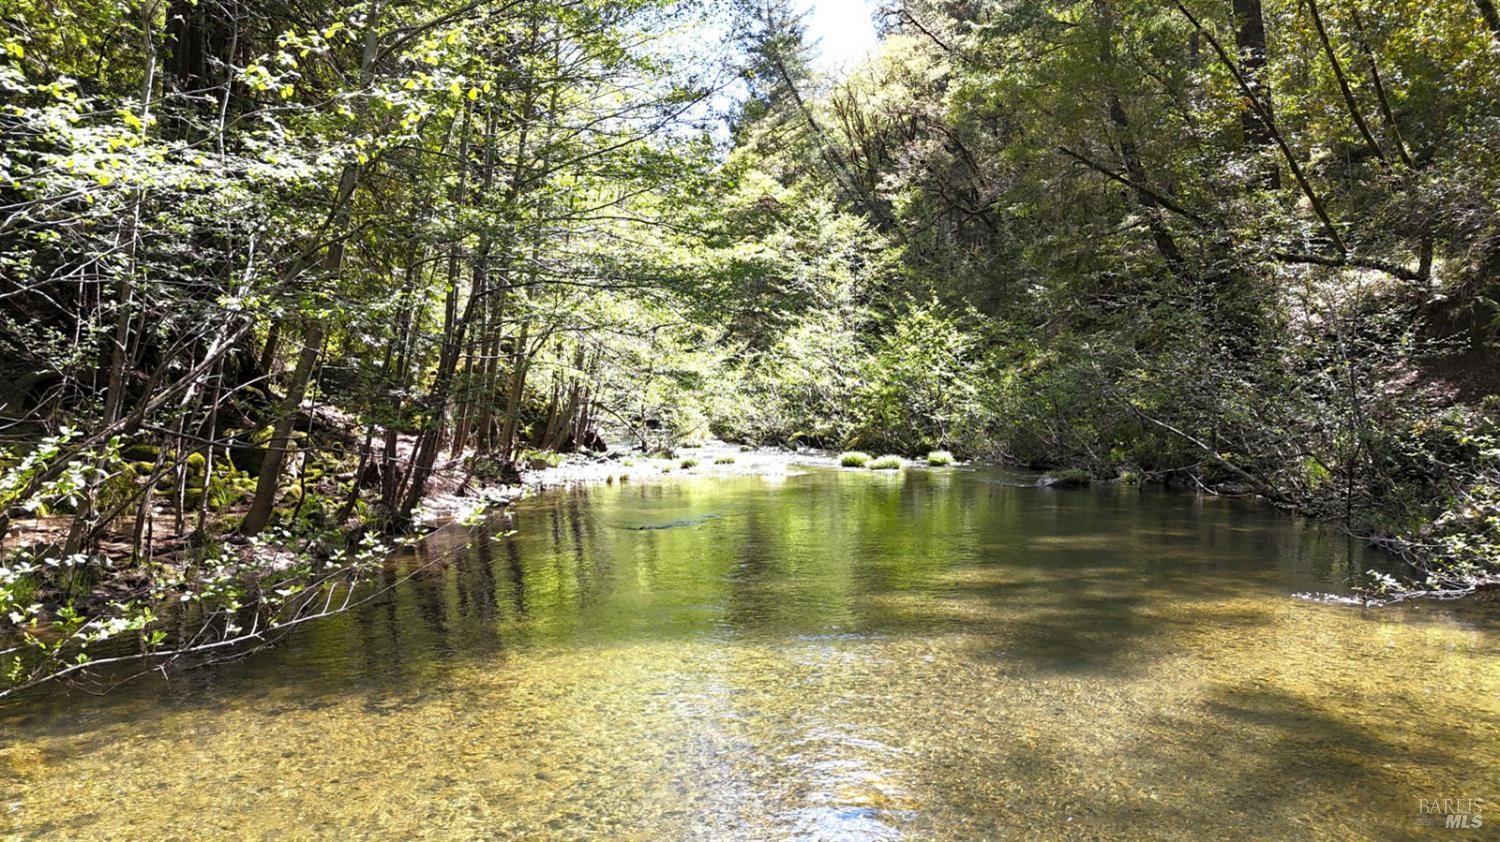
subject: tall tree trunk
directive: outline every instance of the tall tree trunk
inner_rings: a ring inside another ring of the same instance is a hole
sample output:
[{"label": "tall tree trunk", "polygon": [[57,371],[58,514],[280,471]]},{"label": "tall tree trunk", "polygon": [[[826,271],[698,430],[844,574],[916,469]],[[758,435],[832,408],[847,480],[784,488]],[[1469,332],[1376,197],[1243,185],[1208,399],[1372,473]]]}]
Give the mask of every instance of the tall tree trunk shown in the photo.
[{"label": "tall tree trunk", "polygon": [[1312,186],[1286,139],[1278,129],[1275,122],[1270,102],[1261,98],[1242,72],[1236,60],[1232,58],[1211,31],[1203,28],[1198,18],[1179,0],[1175,5],[1179,11],[1193,26],[1201,31],[1219,59],[1234,79],[1251,107],[1257,110],[1272,140],[1280,151],[1297,184],[1323,226],[1329,241],[1338,252],[1338,261],[1345,261],[1348,256],[1348,249],[1330,215],[1325,204]]},{"label": "tall tree trunk", "polygon": [[[306,328],[299,357],[285,396],[278,409],[277,419],[258,478],[255,496],[240,530],[245,535],[257,535],[267,524],[277,496],[286,455],[291,447],[293,426],[317,362],[326,334],[326,324],[315,318]],[[342,270],[346,252],[344,234],[349,224],[354,194],[358,183],[359,166],[351,162],[343,167],[332,212],[335,223],[332,229],[334,239],[326,251],[323,267],[329,277],[337,277]],[[375,2],[368,18],[361,64],[360,88],[366,91],[373,82],[375,60],[378,53],[378,30],[381,4]]]},{"label": "tall tree trunk", "polygon": [[[386,383],[388,389],[405,388],[408,383],[416,348],[417,327],[425,317],[425,304],[419,308],[417,302],[416,282],[423,273],[418,267],[425,264],[430,247],[424,245],[419,255],[414,243],[409,250],[406,271],[406,302],[401,311],[396,328],[396,337],[399,341],[393,373]],[[381,500],[387,512],[396,512],[404,482],[398,459],[399,431],[397,425],[400,419],[401,400],[393,397],[396,402],[395,411],[385,429],[380,473],[381,477]]]},{"label": "tall tree trunk", "polygon": [[[140,256],[140,228],[145,192],[138,189],[133,193],[125,234],[128,264],[117,285],[115,328],[111,345],[109,372],[103,421],[107,426],[118,420],[125,404],[125,380],[134,311],[135,284]],[[136,115],[140,125],[138,131],[144,137],[150,126],[157,65],[157,53],[154,29],[156,13],[160,0],[151,0],[140,7],[140,22],[145,65],[140,91],[140,105]]]},{"label": "tall tree trunk", "polygon": [[[1269,151],[1274,143],[1270,124],[1271,104],[1270,92],[1264,80],[1264,70],[1268,59],[1267,44],[1261,0],[1233,0],[1233,12],[1236,23],[1236,43],[1241,72],[1253,98],[1263,105],[1259,109],[1250,101],[1242,105],[1240,118],[1245,140],[1260,154]],[[1266,160],[1260,177],[1259,186],[1270,189],[1280,188],[1279,168],[1273,160]]]},{"label": "tall tree trunk", "polygon": [[1329,37],[1317,4],[1317,0],[1307,0],[1309,11],[1325,55],[1334,74],[1347,109],[1367,147],[1379,162],[1383,164],[1388,163],[1384,152],[1374,137],[1356,101],[1340,61]]},{"label": "tall tree trunk", "polygon": [[[493,364],[487,353],[490,329],[490,314],[494,311],[490,301],[495,291],[490,288],[489,263],[492,250],[492,238],[487,228],[480,232],[478,245],[471,263],[471,295],[480,298],[479,329],[471,331],[466,358],[463,402],[455,429],[452,453],[457,457],[468,444],[471,429],[483,430],[473,419],[484,417],[482,407],[488,404],[488,372]],[[493,187],[494,175],[494,144],[496,124],[494,110],[487,108],[484,125],[482,162],[480,168],[479,195],[488,197]]]},{"label": "tall tree trunk", "polygon": [[[467,327],[478,303],[483,300],[479,290],[471,285],[469,297],[461,314],[458,308],[462,234],[461,230],[455,234],[449,251],[447,293],[445,301],[443,340],[433,383],[425,401],[428,416],[419,434],[413,451],[408,485],[396,515],[398,522],[406,521],[424,493],[426,482],[432,473],[440,447],[459,357],[465,346]],[[464,108],[458,156],[460,170],[458,182],[451,197],[456,221],[467,200],[467,182],[470,166],[469,136],[471,112],[466,101]]]},{"label": "tall tree trunk", "polygon": [[[1154,193],[1145,187],[1149,181],[1132,132],[1129,118],[1117,90],[1109,86],[1106,93],[1108,115],[1116,135],[1115,142],[1124,168],[1131,182],[1138,187],[1134,191],[1137,201],[1144,213],[1156,249],[1173,274],[1180,275],[1185,271],[1182,253],[1163,216],[1161,206]],[[1114,68],[1114,42],[1116,27],[1113,9],[1103,0],[1095,0],[1094,6],[1101,26],[1100,56],[1105,68]]]},{"label": "tall tree trunk", "polygon": [[529,367],[530,357],[526,350],[530,325],[529,317],[524,316],[518,336],[514,340],[511,363],[511,374],[506,397],[506,413],[497,448],[497,453],[502,460],[510,460],[514,453],[527,373]]},{"label": "tall tree trunk", "polygon": [[1500,39],[1500,14],[1492,0],[1474,0],[1476,6],[1487,27],[1496,39]]},{"label": "tall tree trunk", "polygon": [[268,378],[272,375],[276,356],[281,337],[283,323],[281,319],[276,319],[269,326],[266,339],[259,360],[258,367],[261,374]]},{"label": "tall tree trunk", "polygon": [[[127,373],[131,368],[132,324],[134,320],[136,285],[139,275],[141,241],[140,232],[145,191],[138,189],[133,192],[127,217],[125,235],[127,263],[117,282],[115,323],[111,341],[103,417],[103,426],[111,426],[120,420],[126,403]],[[150,127],[158,58],[155,34],[155,17],[161,0],[150,0],[140,6],[139,15],[145,64],[140,91],[140,106],[135,115],[139,123],[138,133],[144,138]],[[91,483],[86,486],[82,500],[73,518],[64,546],[65,556],[82,552],[84,537],[92,533],[90,522],[95,513],[95,485]]]},{"label": "tall tree trunk", "polygon": [[302,348],[286,394],[277,409],[277,419],[261,468],[254,497],[240,529],[244,535],[254,535],[263,530],[269,521],[278,492],[283,464],[287,453],[292,446],[292,432],[323,342],[324,328],[320,322],[313,322],[304,335]]}]

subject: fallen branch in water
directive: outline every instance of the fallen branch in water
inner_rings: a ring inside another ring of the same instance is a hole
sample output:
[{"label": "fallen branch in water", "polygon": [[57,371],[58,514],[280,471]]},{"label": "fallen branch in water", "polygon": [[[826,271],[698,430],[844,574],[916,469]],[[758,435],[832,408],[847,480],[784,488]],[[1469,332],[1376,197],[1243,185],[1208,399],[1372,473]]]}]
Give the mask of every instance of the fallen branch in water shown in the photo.
[{"label": "fallen branch in water", "polygon": [[1100,380],[1108,396],[1128,409],[1140,420],[1174,435],[1200,449],[1210,462],[1224,469],[1245,482],[1258,494],[1277,506],[1289,506],[1293,503],[1283,494],[1268,483],[1225,458],[1204,441],[1181,429],[1148,413],[1111,386],[1095,363],[1095,372],[1101,374]]},{"label": "fallen branch in water", "polygon": [[[262,623],[261,605],[251,606],[255,612],[251,628],[242,633],[226,632],[229,636],[209,642],[199,641],[223,619],[226,630],[235,628],[229,621],[232,611],[221,608],[201,620],[194,636],[185,644],[172,649],[147,651],[75,662],[56,670],[39,672],[49,661],[38,664],[36,677],[0,689],[0,700],[54,681],[65,681],[94,669],[135,662],[154,661],[150,668],[115,682],[115,687],[151,671],[162,670],[183,658],[229,651],[233,654],[209,662],[232,660],[273,645],[296,627],[309,622],[338,615],[368,604],[452,557],[465,547],[461,547],[431,558],[412,568],[404,575],[356,599],[354,597],[363,581],[359,575],[363,565],[353,564],[339,567],[306,584],[302,592],[310,597],[296,606],[288,619]],[[58,663],[69,639],[78,638],[90,625],[84,624],[55,646],[51,663]],[[280,580],[261,591],[289,587],[293,582]],[[312,613],[303,613],[320,595],[323,603]],[[0,651],[0,657],[27,648],[23,645]],[[285,612],[285,605],[271,616]]]}]

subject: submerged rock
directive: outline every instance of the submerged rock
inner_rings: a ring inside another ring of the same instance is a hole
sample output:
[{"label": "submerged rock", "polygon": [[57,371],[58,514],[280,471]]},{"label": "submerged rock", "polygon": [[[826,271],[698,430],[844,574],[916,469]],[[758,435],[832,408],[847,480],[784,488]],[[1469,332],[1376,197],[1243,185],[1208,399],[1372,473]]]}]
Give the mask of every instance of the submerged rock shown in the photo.
[{"label": "submerged rock", "polygon": [[716,514],[708,514],[699,516],[680,519],[658,524],[648,524],[630,528],[637,531],[652,531],[700,525],[705,522],[723,517]]}]

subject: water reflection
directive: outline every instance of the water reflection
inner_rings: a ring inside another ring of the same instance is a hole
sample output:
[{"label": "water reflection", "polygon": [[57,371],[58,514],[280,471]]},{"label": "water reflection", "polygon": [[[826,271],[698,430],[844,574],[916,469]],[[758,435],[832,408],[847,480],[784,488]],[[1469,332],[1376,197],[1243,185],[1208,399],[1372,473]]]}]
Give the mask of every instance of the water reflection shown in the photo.
[{"label": "water reflection", "polygon": [[485,533],[437,535],[408,566],[445,554],[438,572],[394,589],[364,610],[308,627],[279,649],[236,665],[140,682],[104,699],[58,693],[28,698],[0,718],[0,821],[27,835],[184,837],[344,836],[467,838],[960,839],[1023,835],[1328,837],[1416,835],[1416,797],[1500,797],[1500,630],[1493,610],[1473,603],[1367,611],[1290,599],[1294,591],[1341,589],[1349,574],[1380,562],[1337,536],[1249,502],[1112,489],[1032,489],[1025,478],[994,471],[813,471],[777,480],[687,480],[573,491],[532,500]]}]

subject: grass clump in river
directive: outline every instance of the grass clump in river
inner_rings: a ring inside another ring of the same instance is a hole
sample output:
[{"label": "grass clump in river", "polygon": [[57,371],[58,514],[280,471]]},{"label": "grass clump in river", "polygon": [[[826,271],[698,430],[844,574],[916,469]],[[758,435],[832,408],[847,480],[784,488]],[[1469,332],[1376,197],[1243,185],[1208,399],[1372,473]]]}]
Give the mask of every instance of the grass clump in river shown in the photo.
[{"label": "grass clump in river", "polygon": [[719,465],[724,465],[733,464],[736,462],[736,458],[731,455],[724,455],[718,457],[714,460],[714,464]]},{"label": "grass clump in river", "polygon": [[850,467],[859,468],[864,467],[871,462],[873,457],[867,453],[859,451],[850,451],[839,454],[839,464],[844,467]]},{"label": "grass clump in river", "polygon": [[903,462],[900,457],[892,455],[885,455],[873,460],[868,463],[866,467],[873,470],[896,470],[903,467]]},{"label": "grass clump in river", "polygon": [[951,452],[944,450],[936,450],[928,453],[926,459],[928,465],[937,467],[953,465],[956,459]]},{"label": "grass clump in river", "polygon": [[681,461],[680,466],[682,469],[687,470],[697,466],[699,464],[699,460],[695,458],[686,458]]}]

